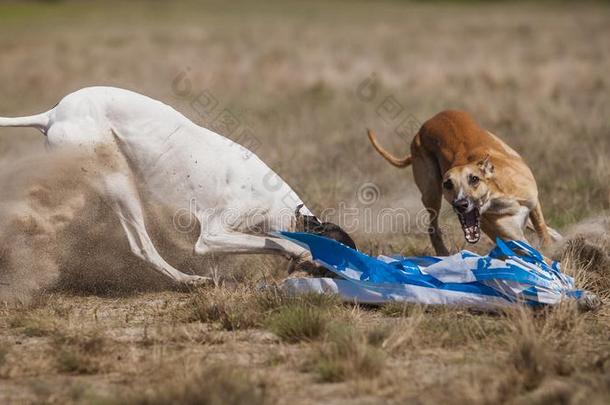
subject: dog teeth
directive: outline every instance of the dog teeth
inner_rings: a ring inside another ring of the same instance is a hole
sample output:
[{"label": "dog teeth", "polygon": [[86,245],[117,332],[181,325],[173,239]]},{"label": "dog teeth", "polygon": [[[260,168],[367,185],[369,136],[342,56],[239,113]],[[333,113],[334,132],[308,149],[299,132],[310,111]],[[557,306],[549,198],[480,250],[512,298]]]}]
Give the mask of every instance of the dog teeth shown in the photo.
[{"label": "dog teeth", "polygon": [[[473,244],[478,242],[480,239],[480,216],[476,207],[475,210],[466,214],[457,214],[462,227],[466,241]],[[472,221],[473,218],[466,219],[466,215],[475,216],[474,221]],[[470,223],[474,222],[474,224]]]},{"label": "dog teeth", "polygon": [[480,231],[478,226],[469,226],[471,227],[466,227],[464,228],[465,238],[469,243],[477,243],[480,238]]}]

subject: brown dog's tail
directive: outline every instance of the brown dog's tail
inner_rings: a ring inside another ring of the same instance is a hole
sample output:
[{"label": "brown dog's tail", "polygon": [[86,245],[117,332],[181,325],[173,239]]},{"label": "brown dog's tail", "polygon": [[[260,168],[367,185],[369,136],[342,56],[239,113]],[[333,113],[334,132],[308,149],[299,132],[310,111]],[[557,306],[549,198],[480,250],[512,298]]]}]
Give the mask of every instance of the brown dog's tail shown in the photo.
[{"label": "brown dog's tail", "polygon": [[397,167],[402,168],[409,166],[411,163],[412,159],[410,155],[408,155],[403,158],[398,158],[394,156],[389,152],[382,148],[378,142],[375,134],[372,130],[368,129],[368,137],[373,146],[379,154],[380,154],[389,162],[393,165]]}]

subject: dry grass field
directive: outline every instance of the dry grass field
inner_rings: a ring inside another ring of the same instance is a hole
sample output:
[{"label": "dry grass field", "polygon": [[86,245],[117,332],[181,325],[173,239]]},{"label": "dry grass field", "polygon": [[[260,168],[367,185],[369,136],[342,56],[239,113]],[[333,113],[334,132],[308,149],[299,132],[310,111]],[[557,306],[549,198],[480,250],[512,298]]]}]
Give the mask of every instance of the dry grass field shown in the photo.
[{"label": "dry grass field", "polygon": [[[520,152],[531,166],[538,182],[546,220],[569,239],[548,253],[564,260],[564,270],[577,278],[578,285],[598,293],[605,302],[596,312],[582,312],[569,304],[537,312],[518,308],[494,315],[457,309],[394,305],[376,309],[342,304],[332,297],[287,297],[273,288],[259,289],[261,282],[272,285],[287,276],[287,261],[271,257],[217,257],[203,260],[192,255],[193,234],[172,228],[172,215],[160,207],[148,206],[147,219],[162,253],[177,268],[217,277],[218,286],[192,291],[178,291],[131,256],[118,224],[98,198],[78,185],[79,171],[45,154],[43,138],[33,129],[2,129],[0,137],[0,299],[8,302],[0,308],[0,403],[188,404],[435,403],[606,404],[610,401],[610,129],[610,7],[602,3],[527,3],[363,1],[203,1],[170,2],[0,1],[0,116],[25,115],[49,109],[63,96],[81,87],[102,84],[132,89],[167,102],[196,122],[213,128],[224,111],[240,123],[224,135],[244,141],[297,191],[309,206],[323,216],[347,226],[366,253],[431,254],[432,250],[419,224],[421,205],[410,171],[391,167],[370,148],[364,128],[375,128],[384,144],[402,155],[417,125],[444,108],[463,108]],[[441,216],[453,250],[466,247],[453,213],[447,207]],[[405,233],[375,219],[387,207],[412,219]],[[345,224],[346,210],[358,212],[352,223]],[[474,250],[484,252],[491,244],[483,240]],[[201,96],[213,101],[204,112]]]}]

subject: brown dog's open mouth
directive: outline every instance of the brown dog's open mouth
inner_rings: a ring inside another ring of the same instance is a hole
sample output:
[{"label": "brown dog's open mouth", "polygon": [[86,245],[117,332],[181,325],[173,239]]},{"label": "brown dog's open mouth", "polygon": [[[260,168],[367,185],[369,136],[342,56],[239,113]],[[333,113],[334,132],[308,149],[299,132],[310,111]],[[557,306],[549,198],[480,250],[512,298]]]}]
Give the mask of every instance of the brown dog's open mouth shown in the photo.
[{"label": "brown dog's open mouth", "polygon": [[472,244],[477,243],[480,239],[481,234],[480,229],[480,216],[479,211],[476,207],[470,211],[466,213],[457,213],[459,219],[463,230],[466,241]]}]

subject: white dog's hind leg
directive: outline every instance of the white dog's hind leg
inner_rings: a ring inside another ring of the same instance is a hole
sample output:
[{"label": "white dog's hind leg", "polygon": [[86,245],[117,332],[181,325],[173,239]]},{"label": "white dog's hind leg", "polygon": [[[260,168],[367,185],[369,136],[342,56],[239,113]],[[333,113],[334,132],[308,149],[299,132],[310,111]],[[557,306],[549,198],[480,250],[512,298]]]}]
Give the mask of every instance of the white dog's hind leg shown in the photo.
[{"label": "white dog's hind leg", "polygon": [[127,236],[132,252],[137,256],[151,264],[157,271],[169,277],[176,282],[187,284],[198,284],[209,280],[209,278],[185,274],[179,271],[166,262],[160,255],[154,246],[145,228],[144,217],[139,199],[137,190],[128,176],[122,173],[113,173],[104,176],[104,185],[106,193],[110,199],[114,210],[118,216],[122,226]]},{"label": "white dog's hind leg", "polygon": [[[196,254],[203,255],[210,253],[260,254],[273,254],[282,255],[292,258],[302,258],[309,255],[309,251],[290,241],[263,234],[259,234],[260,230],[255,230],[251,233],[247,233],[233,229],[227,222],[230,217],[222,212],[216,212],[203,209],[198,209],[195,215],[197,217],[201,227],[199,237],[194,249]],[[261,226],[261,228],[266,228],[275,229],[275,226]]]},{"label": "white dog's hind leg", "polygon": [[253,254],[262,253],[281,254],[292,258],[301,257],[308,254],[308,251],[293,243],[282,239],[233,232],[211,235],[209,234],[199,239],[195,247],[196,254],[219,253]]},{"label": "white dog's hind leg", "polygon": [[302,258],[310,254],[308,251],[296,244],[289,241],[273,237],[254,235],[221,229],[215,232],[202,232],[195,246],[195,253],[203,255],[209,253],[225,253],[248,254],[267,253],[284,255],[293,258]]}]

